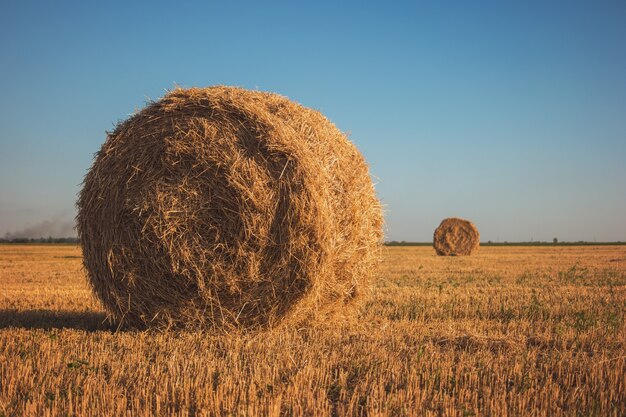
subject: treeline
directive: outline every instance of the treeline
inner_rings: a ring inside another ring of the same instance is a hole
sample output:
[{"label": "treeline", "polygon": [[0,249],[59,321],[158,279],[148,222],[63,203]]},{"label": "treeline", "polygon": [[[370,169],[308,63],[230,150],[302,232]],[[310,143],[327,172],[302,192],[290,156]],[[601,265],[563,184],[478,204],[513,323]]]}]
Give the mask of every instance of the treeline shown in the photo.
[{"label": "treeline", "polygon": [[[481,242],[479,246],[585,246],[608,245],[626,245],[626,242],[619,241],[615,242],[589,242],[585,241],[567,242],[544,242],[540,241],[520,242],[496,242],[489,241],[485,242]],[[432,242],[416,242],[396,241],[384,242],[384,246],[432,246]]]},{"label": "treeline", "polygon": [[397,241],[390,241],[383,244],[386,246],[431,246],[434,244],[431,242],[417,242]]},{"label": "treeline", "polygon": [[[619,241],[615,242],[589,242],[585,241],[569,242],[543,242],[539,241],[523,242],[496,242],[489,241],[485,242],[481,242],[479,246],[576,246],[615,245],[626,245],[626,242]],[[0,238],[0,243],[16,243],[14,244],[40,243],[79,244],[78,237],[67,237],[63,238],[49,237],[45,238]],[[432,242],[418,242],[396,241],[384,242],[384,246],[432,246]]]},{"label": "treeline", "polygon": [[42,238],[0,238],[0,243],[15,243],[19,244],[34,243],[54,243],[71,244],[75,244],[79,243],[78,238],[74,237],[68,237],[62,238],[52,237]]},{"label": "treeline", "polygon": [[626,242],[616,241],[618,242],[596,242],[580,241],[570,242],[566,241],[552,242],[537,241],[523,242],[496,242],[488,241],[486,242],[481,242],[480,245],[483,246],[586,246],[609,245],[622,245],[626,244]]}]

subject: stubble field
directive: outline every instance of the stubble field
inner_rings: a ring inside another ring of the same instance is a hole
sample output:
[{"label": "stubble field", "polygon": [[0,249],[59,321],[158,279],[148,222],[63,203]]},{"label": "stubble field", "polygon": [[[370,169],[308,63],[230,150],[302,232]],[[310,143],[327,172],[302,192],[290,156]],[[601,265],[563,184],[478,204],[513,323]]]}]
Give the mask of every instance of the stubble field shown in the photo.
[{"label": "stubble field", "polygon": [[329,415],[398,416],[479,415],[626,416],[626,246],[484,247],[473,257],[437,257],[431,247],[385,247],[383,261],[369,297],[352,323],[331,323],[319,329],[282,329],[254,336],[213,336],[205,334],[117,331],[105,322],[105,315],[92,296],[81,268],[81,252],[77,246],[0,245],[0,416],[325,416]]}]

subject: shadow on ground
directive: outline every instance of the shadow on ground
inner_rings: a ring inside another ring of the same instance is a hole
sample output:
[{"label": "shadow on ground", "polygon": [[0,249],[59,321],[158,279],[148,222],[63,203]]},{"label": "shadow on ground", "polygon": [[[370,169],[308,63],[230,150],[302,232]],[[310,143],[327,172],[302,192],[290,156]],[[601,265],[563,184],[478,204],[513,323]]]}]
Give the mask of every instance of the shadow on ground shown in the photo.
[{"label": "shadow on ground", "polygon": [[107,321],[104,313],[89,311],[63,311],[45,310],[41,309],[37,310],[18,310],[4,309],[0,311],[0,329],[12,328],[35,329],[60,329],[64,328],[91,331],[114,331],[117,329]]}]

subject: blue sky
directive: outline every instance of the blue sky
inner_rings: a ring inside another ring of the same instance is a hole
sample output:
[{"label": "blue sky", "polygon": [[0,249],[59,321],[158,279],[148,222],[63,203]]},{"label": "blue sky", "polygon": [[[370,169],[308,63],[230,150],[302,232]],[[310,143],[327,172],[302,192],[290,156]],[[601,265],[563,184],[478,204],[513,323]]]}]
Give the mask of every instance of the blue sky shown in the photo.
[{"label": "blue sky", "polygon": [[432,2],[302,2],[196,2],[165,3],[149,2],[0,2],[0,236],[43,225],[72,223],[76,194],[96,152],[115,123],[174,86],[234,85],[281,93],[305,105],[320,110],[351,137],[369,161],[379,195],[386,207],[387,240],[428,241],[441,219],[454,215],[474,220],[484,240],[626,240],[626,3],[620,1]]}]

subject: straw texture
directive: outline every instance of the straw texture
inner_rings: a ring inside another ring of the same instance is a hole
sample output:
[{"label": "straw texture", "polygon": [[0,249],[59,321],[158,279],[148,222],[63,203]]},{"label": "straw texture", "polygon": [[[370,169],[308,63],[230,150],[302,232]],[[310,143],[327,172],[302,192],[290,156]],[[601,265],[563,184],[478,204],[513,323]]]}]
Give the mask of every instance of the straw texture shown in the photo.
[{"label": "straw texture", "polygon": [[319,112],[310,110],[275,94],[222,86],[205,88],[175,89],[114,128],[98,153],[79,194],[77,222],[89,282],[113,320],[131,327],[205,328],[225,331],[268,328],[281,324],[310,323],[344,313],[366,286],[379,254],[382,231],[382,213],[364,159],[353,144]]}]

